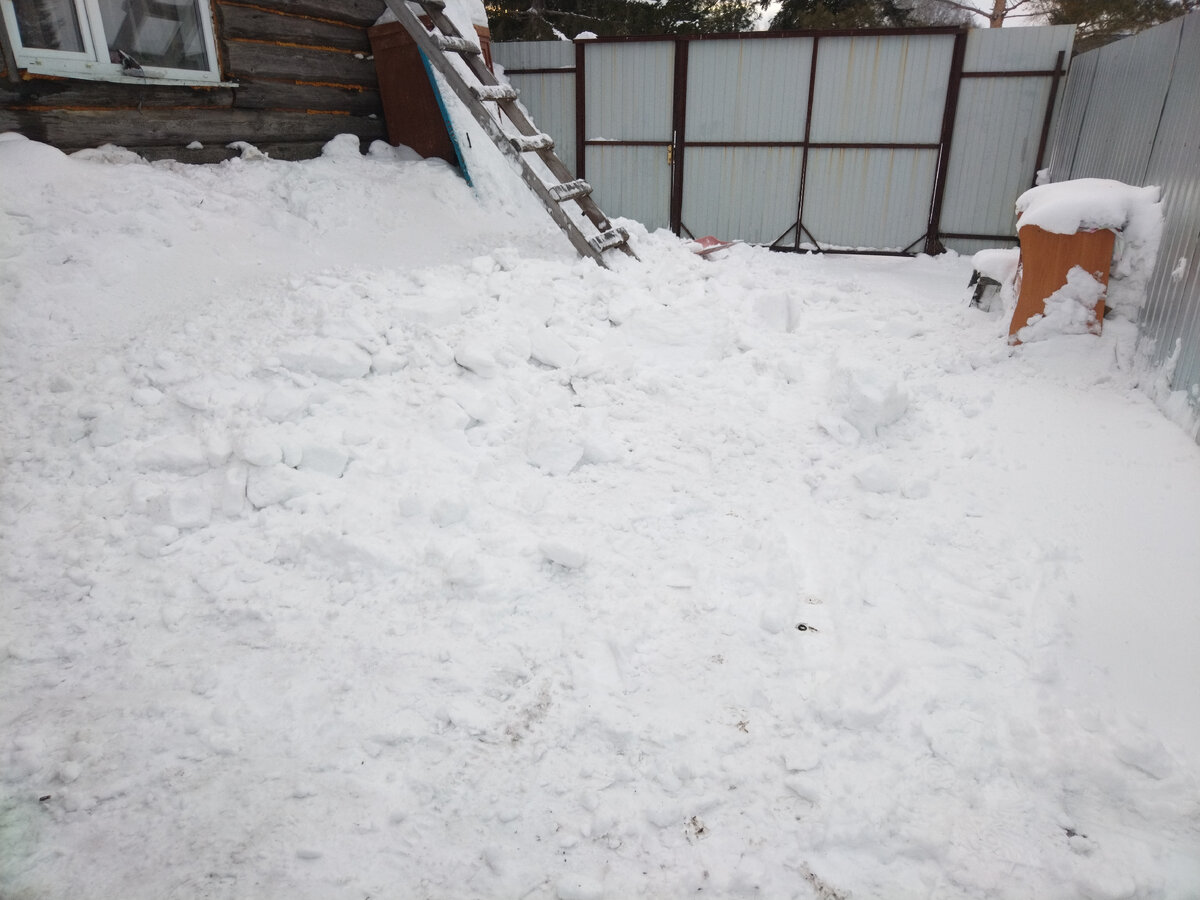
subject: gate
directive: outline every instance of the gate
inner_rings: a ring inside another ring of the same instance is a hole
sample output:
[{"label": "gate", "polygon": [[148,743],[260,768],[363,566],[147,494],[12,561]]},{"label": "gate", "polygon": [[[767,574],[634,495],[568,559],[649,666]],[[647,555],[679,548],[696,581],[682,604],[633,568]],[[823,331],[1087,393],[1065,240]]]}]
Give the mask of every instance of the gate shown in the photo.
[{"label": "gate", "polygon": [[[687,236],[714,234],[784,249],[907,254],[1013,243],[1013,203],[1044,163],[1046,140],[1074,27],[1008,29],[1004,34],[946,28],[591,39],[574,42],[574,65],[566,65],[564,42],[498,44],[492,49],[544,129],[575,144],[575,174],[592,183],[598,202],[608,211]],[[564,77],[574,78],[574,108],[568,112],[559,101],[543,111],[530,92],[543,94],[548,79],[559,85]]]}]

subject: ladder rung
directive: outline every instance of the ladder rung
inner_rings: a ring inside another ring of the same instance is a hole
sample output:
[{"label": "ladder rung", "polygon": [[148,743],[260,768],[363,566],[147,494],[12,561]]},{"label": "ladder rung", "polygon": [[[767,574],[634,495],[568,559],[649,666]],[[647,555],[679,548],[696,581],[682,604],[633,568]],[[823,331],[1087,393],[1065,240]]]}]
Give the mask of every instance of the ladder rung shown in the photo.
[{"label": "ladder rung", "polygon": [[626,230],[618,227],[604,231],[594,237],[589,239],[589,244],[598,252],[602,252],[628,243],[629,236]]},{"label": "ladder rung", "polygon": [[470,88],[477,98],[482,101],[509,101],[517,99],[518,91],[510,85],[498,84],[496,85],[471,85]]},{"label": "ladder rung", "polygon": [[531,135],[524,135],[510,136],[510,140],[515,148],[521,152],[533,152],[553,149],[554,145],[553,139],[550,135],[542,133]]},{"label": "ladder rung", "polygon": [[455,52],[465,55],[478,55],[482,52],[479,47],[466,38],[459,36],[449,36],[438,34],[429,35],[439,50],[443,52]]},{"label": "ladder rung", "polygon": [[561,203],[589,195],[592,191],[591,185],[581,178],[572,181],[550,186],[548,190],[552,198],[557,202]]}]

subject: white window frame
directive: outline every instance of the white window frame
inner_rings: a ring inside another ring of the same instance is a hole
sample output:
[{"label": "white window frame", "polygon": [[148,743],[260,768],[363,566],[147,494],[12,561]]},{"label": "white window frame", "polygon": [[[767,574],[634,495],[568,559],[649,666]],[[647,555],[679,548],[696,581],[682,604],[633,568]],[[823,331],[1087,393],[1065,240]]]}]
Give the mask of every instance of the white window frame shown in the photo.
[{"label": "white window frame", "polygon": [[36,74],[82,79],[144,84],[149,82],[182,85],[209,85],[222,83],[218,66],[210,0],[197,0],[201,32],[209,65],[208,70],[199,70],[144,66],[139,74],[130,74],[119,64],[110,62],[107,38],[104,32],[102,18],[97,0],[73,0],[84,45],[82,52],[26,48],[21,41],[13,0],[0,0],[1,23],[7,32],[18,68]]}]

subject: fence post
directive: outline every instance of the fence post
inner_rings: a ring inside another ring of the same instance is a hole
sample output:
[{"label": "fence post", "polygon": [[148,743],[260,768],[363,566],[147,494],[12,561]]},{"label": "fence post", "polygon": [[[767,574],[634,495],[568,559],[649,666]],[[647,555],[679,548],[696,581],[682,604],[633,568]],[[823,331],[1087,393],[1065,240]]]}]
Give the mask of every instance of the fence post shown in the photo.
[{"label": "fence post", "polygon": [[1042,127],[1038,149],[1034,168],[1035,170],[1031,186],[1036,186],[1038,173],[1043,167],[1044,159],[1054,113],[1061,75],[1065,73],[1063,66],[1066,52],[1061,50],[1057,52],[1056,61]]},{"label": "fence post", "polygon": [[684,178],[684,162],[687,95],[688,65],[690,41],[685,38],[676,38],[675,45],[673,83],[671,158],[671,180],[669,210],[669,226],[674,235],[681,236]]},{"label": "fence post", "polygon": [[814,33],[812,40],[810,71],[802,152],[801,168],[793,249],[798,252],[804,228],[803,221],[805,197],[807,182],[807,173],[817,73],[817,61],[820,36]]},{"label": "fence post", "polygon": [[576,39],[574,43],[575,53],[575,120],[576,142],[576,170],[574,174],[577,179],[585,179],[586,137],[585,139],[586,116],[585,57],[587,42]]},{"label": "fence post", "polygon": [[956,34],[949,76],[939,148],[939,154],[924,251],[931,256],[945,251],[940,238],[940,223],[948,171],[948,165],[955,123],[963,69],[967,36],[965,28]]}]

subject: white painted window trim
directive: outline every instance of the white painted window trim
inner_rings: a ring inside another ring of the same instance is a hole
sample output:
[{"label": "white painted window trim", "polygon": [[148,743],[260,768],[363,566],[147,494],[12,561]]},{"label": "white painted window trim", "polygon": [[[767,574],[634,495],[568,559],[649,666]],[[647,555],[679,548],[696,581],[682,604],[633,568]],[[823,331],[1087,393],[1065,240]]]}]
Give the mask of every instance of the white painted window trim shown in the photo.
[{"label": "white painted window trim", "polygon": [[21,43],[13,0],[0,0],[1,26],[6,29],[19,69],[35,74],[91,80],[141,84],[152,83],[199,86],[229,84],[221,81],[218,66],[210,0],[198,0],[201,32],[210,68],[206,70],[179,69],[148,66],[143,67],[144,75],[129,75],[121,65],[108,61],[108,45],[97,0],[74,0],[85,50],[79,52],[26,48]]}]

